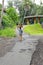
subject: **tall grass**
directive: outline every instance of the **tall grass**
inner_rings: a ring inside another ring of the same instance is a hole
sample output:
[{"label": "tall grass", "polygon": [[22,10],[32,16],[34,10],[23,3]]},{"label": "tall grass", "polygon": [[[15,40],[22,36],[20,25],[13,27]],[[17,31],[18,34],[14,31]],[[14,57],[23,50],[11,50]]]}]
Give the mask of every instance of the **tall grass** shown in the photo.
[{"label": "tall grass", "polygon": [[15,27],[12,28],[8,27],[7,28],[0,30],[0,37],[15,37],[16,35],[15,31]]},{"label": "tall grass", "polygon": [[25,32],[32,35],[39,35],[43,34],[43,30],[40,24],[35,24],[31,25],[26,25],[24,29],[24,33]]}]

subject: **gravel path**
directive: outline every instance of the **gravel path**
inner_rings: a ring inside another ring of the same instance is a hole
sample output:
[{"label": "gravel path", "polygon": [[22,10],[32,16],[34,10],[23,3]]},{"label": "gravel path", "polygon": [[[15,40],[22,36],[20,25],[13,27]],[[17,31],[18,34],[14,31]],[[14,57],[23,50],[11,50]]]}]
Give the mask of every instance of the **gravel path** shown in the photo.
[{"label": "gravel path", "polygon": [[23,34],[23,41],[22,42],[18,41],[17,37],[15,40],[15,38],[9,39],[7,39],[5,38],[6,39],[0,38],[0,65],[30,65],[31,59],[34,52],[36,48],[36,46],[38,43],[38,38],[33,37],[29,36],[31,35]]},{"label": "gravel path", "polygon": [[2,57],[8,53],[6,52],[8,52],[14,47],[15,43],[15,39],[11,38],[12,39],[8,38],[0,38],[0,57]]},{"label": "gravel path", "polygon": [[43,36],[41,39],[40,37],[38,44],[37,44],[35,52],[33,53],[30,65],[43,65]]}]

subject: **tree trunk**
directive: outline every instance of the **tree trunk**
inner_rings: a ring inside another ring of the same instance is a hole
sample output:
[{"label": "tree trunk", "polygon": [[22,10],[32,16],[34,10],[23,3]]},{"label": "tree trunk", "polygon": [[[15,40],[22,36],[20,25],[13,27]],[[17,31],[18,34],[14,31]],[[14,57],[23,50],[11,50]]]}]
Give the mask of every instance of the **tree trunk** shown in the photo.
[{"label": "tree trunk", "polygon": [[4,0],[2,0],[2,8],[1,15],[0,24],[0,28],[2,28],[2,22],[1,24],[3,16],[4,4]]}]

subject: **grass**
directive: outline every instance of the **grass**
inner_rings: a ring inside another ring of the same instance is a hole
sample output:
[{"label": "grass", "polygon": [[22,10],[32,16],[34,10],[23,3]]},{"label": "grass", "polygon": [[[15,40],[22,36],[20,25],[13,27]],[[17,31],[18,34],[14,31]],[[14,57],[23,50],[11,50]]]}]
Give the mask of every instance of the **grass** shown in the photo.
[{"label": "grass", "polygon": [[16,36],[15,27],[12,28],[8,27],[7,28],[0,30],[0,37],[15,37]]},{"label": "grass", "polygon": [[35,35],[42,35],[43,34],[43,30],[40,24],[35,24],[31,25],[26,25],[24,28],[24,32],[28,34]]}]

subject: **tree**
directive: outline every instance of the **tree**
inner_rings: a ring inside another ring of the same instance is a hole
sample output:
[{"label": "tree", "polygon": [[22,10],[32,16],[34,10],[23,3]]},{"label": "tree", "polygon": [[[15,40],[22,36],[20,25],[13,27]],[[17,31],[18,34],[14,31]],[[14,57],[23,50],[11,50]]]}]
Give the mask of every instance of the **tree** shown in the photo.
[{"label": "tree", "polygon": [[40,5],[43,5],[42,0],[40,0]]},{"label": "tree", "polygon": [[20,16],[20,17],[23,23],[24,16],[37,15],[43,14],[43,6],[39,5],[41,6],[35,4],[35,0],[33,0],[33,3],[32,0],[23,0],[20,2],[19,0],[17,1],[18,0],[14,1],[14,6],[15,4],[16,8],[18,8]]},{"label": "tree", "polygon": [[34,3],[31,4],[30,15],[36,15],[37,11],[37,5]]},{"label": "tree", "polygon": [[13,27],[15,24],[13,20],[8,16],[10,15],[4,15],[3,17],[2,24],[4,28],[7,27]]},{"label": "tree", "polygon": [[8,7],[7,5],[8,8],[13,7],[13,1],[8,0]]},{"label": "tree", "polygon": [[0,25],[0,29],[2,26],[2,24],[1,24],[3,16],[4,4],[4,0],[2,0],[2,9],[1,14]]},{"label": "tree", "polygon": [[0,4],[0,12],[2,8],[2,4]]},{"label": "tree", "polygon": [[15,24],[18,20],[18,15],[15,8],[13,7],[9,7],[11,8],[7,8],[6,12],[9,16],[14,22]]},{"label": "tree", "polygon": [[7,8],[6,11],[6,12],[3,17],[2,23],[3,27],[13,27],[18,21],[18,15],[15,8],[13,7],[9,7],[11,8]]},{"label": "tree", "polygon": [[0,4],[0,18],[1,16],[2,4]]},{"label": "tree", "polygon": [[16,1],[18,0],[14,1],[14,7],[15,5],[17,9],[18,7],[20,18],[21,22],[25,21],[24,20],[24,16],[27,14],[27,10],[30,11],[27,9],[29,9],[29,5],[28,8],[26,7],[27,8],[25,11],[25,7],[27,3],[27,1],[21,0],[23,1],[18,1],[20,0]]}]

